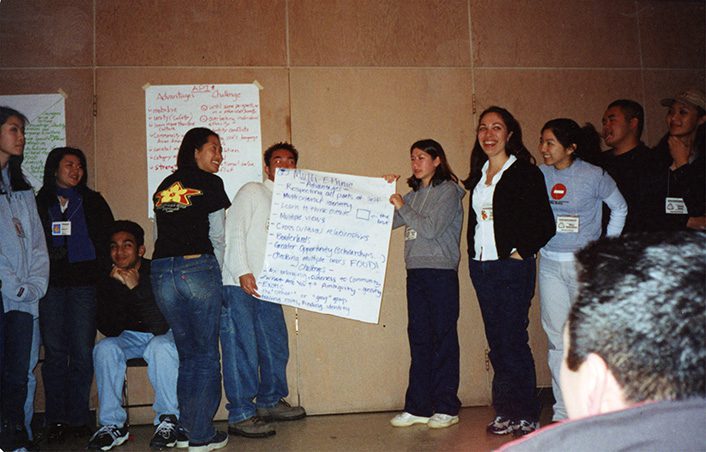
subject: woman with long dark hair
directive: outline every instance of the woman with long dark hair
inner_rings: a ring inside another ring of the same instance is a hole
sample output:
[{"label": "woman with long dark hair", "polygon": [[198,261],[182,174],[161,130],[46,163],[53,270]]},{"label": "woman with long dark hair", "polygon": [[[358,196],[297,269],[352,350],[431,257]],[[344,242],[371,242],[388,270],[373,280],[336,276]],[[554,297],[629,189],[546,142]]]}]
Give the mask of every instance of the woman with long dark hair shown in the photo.
[{"label": "woman with long dark hair", "polygon": [[468,241],[470,275],[480,306],[490,351],[489,357],[494,370],[492,393],[496,417],[487,427],[488,432],[500,435],[509,434],[524,435],[538,428],[539,404],[535,393],[536,379],[533,358],[528,343],[528,313],[534,290],[536,270],[535,255],[555,233],[555,224],[541,171],[534,164],[534,160],[523,143],[520,125],[506,109],[494,106],[487,109],[481,114],[477,129],[477,136],[471,155],[470,176],[462,183],[472,193],[467,234]]},{"label": "woman with long dark hair", "polygon": [[90,435],[89,398],[93,374],[92,354],[96,333],[95,319],[96,311],[96,282],[109,269],[108,240],[109,229],[114,219],[110,207],[101,195],[87,186],[86,157],[79,148],[59,147],[50,152],[45,163],[42,188],[37,195],[37,206],[44,229],[50,260],[50,279],[47,294],[39,303],[40,328],[45,354],[42,372],[46,401],[45,421],[48,428],[47,435],[48,442],[62,442],[68,429],[77,437]]},{"label": "woman with long dark hair", "polygon": [[[406,427],[420,422],[432,428],[443,428],[459,423],[458,412],[461,405],[457,395],[459,383],[459,347],[457,329],[459,310],[459,287],[457,270],[460,257],[459,242],[463,219],[462,197],[466,194],[458,184],[458,179],[451,169],[442,146],[432,139],[416,141],[410,148],[412,175],[406,180],[412,191],[403,196],[395,192],[389,200],[395,207],[393,228],[405,226],[405,259],[407,277],[408,330],[411,360],[404,410],[389,421],[396,427]],[[385,176],[389,183],[397,180],[398,176]]]},{"label": "woman with long dark hair", "polygon": [[225,210],[231,205],[221,179],[216,175],[223,160],[220,137],[210,129],[200,127],[189,130],[184,137],[177,156],[177,170],[162,181],[153,197],[157,234],[152,264],[152,280],[156,301],[172,330],[180,359],[177,389],[181,424],[189,433],[189,449],[206,451],[225,447],[228,441],[227,433],[214,429],[212,421],[219,404],[221,395],[221,375],[219,346],[219,324],[222,302],[222,283],[220,265],[223,260],[225,244]]},{"label": "woman with long dark hair", "polygon": [[21,113],[8,107],[0,107],[0,232],[0,325],[0,382],[1,418],[0,449],[13,450],[29,446],[24,407],[28,391],[28,378],[31,362],[36,361],[36,355],[31,357],[34,320],[39,314],[39,300],[46,292],[49,275],[49,263],[42,226],[38,215],[32,188],[23,175],[21,165],[24,154],[26,117]]}]

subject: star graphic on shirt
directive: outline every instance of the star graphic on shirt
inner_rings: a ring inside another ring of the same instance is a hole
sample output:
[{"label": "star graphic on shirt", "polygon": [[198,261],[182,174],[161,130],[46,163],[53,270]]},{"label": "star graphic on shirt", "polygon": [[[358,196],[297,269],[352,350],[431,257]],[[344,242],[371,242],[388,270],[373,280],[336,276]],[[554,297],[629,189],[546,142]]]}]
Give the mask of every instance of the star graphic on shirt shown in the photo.
[{"label": "star graphic on shirt", "polygon": [[165,204],[176,204],[175,208],[184,207],[192,205],[190,197],[204,194],[200,190],[188,188],[184,188],[180,181],[177,181],[169,187],[169,188],[158,193],[156,197],[157,198],[155,206],[157,208],[161,207]]}]

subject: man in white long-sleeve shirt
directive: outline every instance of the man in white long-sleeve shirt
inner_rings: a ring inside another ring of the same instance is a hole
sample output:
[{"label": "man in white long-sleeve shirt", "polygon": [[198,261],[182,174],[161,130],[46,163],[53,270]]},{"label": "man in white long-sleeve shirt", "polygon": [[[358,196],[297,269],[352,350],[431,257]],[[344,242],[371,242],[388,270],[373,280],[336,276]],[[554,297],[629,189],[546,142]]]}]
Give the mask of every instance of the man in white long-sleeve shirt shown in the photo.
[{"label": "man in white long-sleeve shirt", "polygon": [[243,186],[236,195],[227,214],[226,225],[226,250],[223,268],[224,306],[221,322],[221,337],[224,386],[227,398],[229,433],[252,438],[268,437],[275,434],[275,429],[269,422],[301,419],[306,415],[305,410],[298,406],[292,407],[284,399],[288,394],[286,367],[289,356],[287,330],[281,305],[259,300],[257,280],[263,267],[274,179],[278,168],[296,169],[299,153],[290,143],[282,142],[270,146],[264,153],[264,170],[268,178],[262,183],[252,182]]}]

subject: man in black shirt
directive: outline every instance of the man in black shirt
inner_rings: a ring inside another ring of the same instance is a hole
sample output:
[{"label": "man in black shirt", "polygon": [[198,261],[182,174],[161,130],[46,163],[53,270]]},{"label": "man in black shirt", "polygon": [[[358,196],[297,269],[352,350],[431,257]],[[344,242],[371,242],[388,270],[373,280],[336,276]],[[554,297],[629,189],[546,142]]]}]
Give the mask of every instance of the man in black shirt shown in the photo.
[{"label": "man in black shirt", "polygon": [[156,430],[150,444],[151,449],[160,450],[176,446],[185,448],[189,442],[178,422],[179,413],[176,390],[179,362],[178,355],[171,330],[155,302],[150,279],[150,261],[144,258],[144,231],[139,225],[131,221],[120,220],[113,224],[110,239],[110,254],[113,266],[109,274],[100,279],[97,286],[97,329],[107,337],[96,345],[93,353],[99,401],[98,420],[101,426],[89,441],[88,449],[107,450],[124,443],[129,437],[126,412],[121,405],[121,399],[127,360],[134,358],[144,358],[148,365],[148,375],[155,393],[154,409]]}]

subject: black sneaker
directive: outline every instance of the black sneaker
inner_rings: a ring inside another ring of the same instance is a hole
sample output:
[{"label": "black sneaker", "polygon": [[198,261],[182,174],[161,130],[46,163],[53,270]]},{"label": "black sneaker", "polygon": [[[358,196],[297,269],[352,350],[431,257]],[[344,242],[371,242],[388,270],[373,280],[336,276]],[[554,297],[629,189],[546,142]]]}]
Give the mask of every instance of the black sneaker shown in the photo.
[{"label": "black sneaker", "polygon": [[299,406],[293,407],[282,398],[275,406],[267,408],[257,408],[257,416],[268,422],[275,421],[290,421],[302,419],[307,415],[303,407]]},{"label": "black sneaker", "polygon": [[46,429],[46,435],[48,443],[63,443],[65,438],[66,430],[66,425],[61,423],[53,423],[48,425]]},{"label": "black sneaker", "polygon": [[504,435],[512,433],[514,429],[513,421],[510,419],[503,416],[496,416],[494,420],[489,423],[486,427],[486,432],[497,435]]},{"label": "black sneaker", "polygon": [[528,434],[533,432],[539,428],[539,423],[535,421],[530,421],[522,419],[517,421],[513,421],[511,425],[513,429],[512,434],[516,437],[520,437]]},{"label": "black sneaker", "polygon": [[150,449],[159,451],[175,447],[177,443],[178,437],[177,431],[178,427],[178,422],[175,415],[163,415],[159,417],[160,423],[156,428],[153,436],[150,442]]},{"label": "black sneaker", "polygon": [[93,450],[98,450],[107,451],[113,448],[121,445],[127,441],[129,437],[128,426],[119,427],[116,425],[107,425],[99,428],[90,439],[86,449]]},{"label": "black sneaker", "polygon": [[189,452],[208,452],[214,450],[223,448],[227,445],[228,441],[228,434],[222,431],[216,431],[215,435],[212,439],[205,443],[189,443]]},{"label": "black sneaker", "polygon": [[180,423],[177,427],[177,439],[176,448],[188,448],[189,446],[189,438],[188,433],[185,428],[183,428]]},{"label": "black sneaker", "polygon": [[231,434],[251,438],[262,438],[271,436],[276,434],[274,427],[257,416],[252,417],[242,421],[228,425],[228,433]]}]

